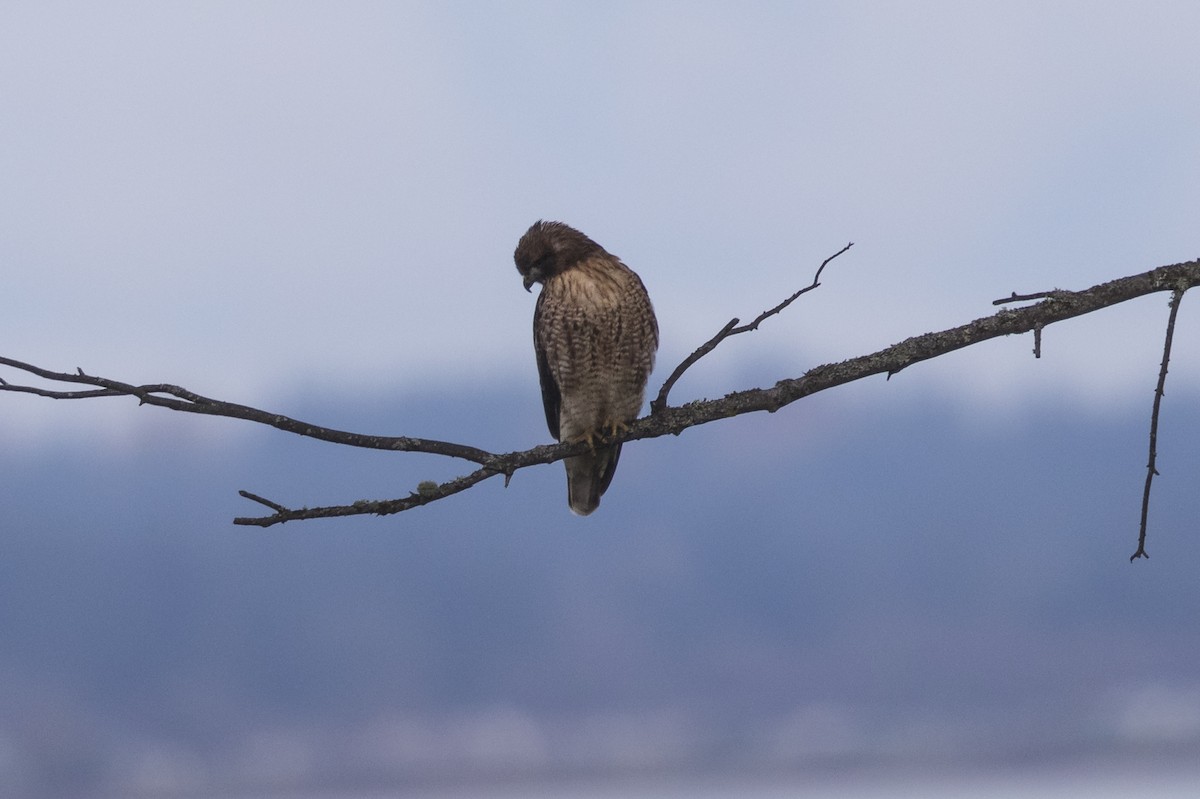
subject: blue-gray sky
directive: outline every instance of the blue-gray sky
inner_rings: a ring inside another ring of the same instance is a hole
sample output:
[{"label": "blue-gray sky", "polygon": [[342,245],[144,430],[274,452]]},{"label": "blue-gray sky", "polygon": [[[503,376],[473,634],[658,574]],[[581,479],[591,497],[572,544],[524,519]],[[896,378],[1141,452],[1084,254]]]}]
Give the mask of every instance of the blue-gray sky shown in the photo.
[{"label": "blue-gray sky", "polygon": [[[562,219],[586,231],[642,273],[664,328],[661,363],[674,362],[732,316],[751,316],[807,280],[819,260],[852,239],[857,247],[831,270],[821,291],[754,336],[729,345],[697,374],[692,392],[741,387],[740,378],[773,379],[991,312],[990,300],[1012,291],[1072,288],[1194,257],[1200,205],[1200,72],[1192,57],[1200,9],[1192,3],[503,3],[36,3],[6,3],[0,28],[0,256],[4,274],[3,353],[53,367],[86,369],[133,381],[173,381],[212,395],[267,404],[281,393],[330,385],[423,387],[489,380],[533,381],[528,328],[532,305],[510,264],[514,242],[534,218]],[[995,343],[923,368],[927,388],[995,406],[1050,393],[1090,407],[1145,395],[1159,344],[1165,303],[1152,299],[1047,333],[1046,360],[1035,365],[1026,342]],[[110,412],[13,400],[0,421],[13,439],[97,426],[128,431]],[[1179,369],[1177,384],[1198,384],[1197,370]],[[769,375],[746,370],[759,360],[771,363]],[[1185,313],[1182,334],[1198,329]]]},{"label": "blue-gray sky", "polygon": [[[1130,567],[1145,460],[1145,426],[1167,308],[1162,295],[1050,328],[1036,362],[1028,338],[999,340],[766,414],[629,446],[601,512],[580,521],[566,511],[561,466],[532,469],[410,514],[250,532],[228,522],[258,509],[235,495],[240,487],[298,506],[402,495],[423,479],[454,476],[463,464],[348,450],[231,422],[135,408],[132,401],[64,403],[0,395],[0,781],[32,796],[251,793],[337,776],[432,774],[507,763],[537,768],[887,766],[1093,764],[1122,753],[1157,771],[1164,757],[1192,767],[1200,735],[1195,516],[1199,316],[1185,299],[1168,393],[1149,560]],[[579,226],[639,271],[658,307],[666,369],[733,316],[749,317],[807,282],[822,258],[855,240],[816,292],[756,333],[727,342],[676,388],[677,401],[767,382],[992,312],[991,299],[1013,292],[1078,287],[1196,257],[1200,200],[1199,7],[1192,3],[525,4],[520,3],[5,3],[0,14],[0,353],[51,367],[168,383],[350,429],[454,438],[499,450],[546,442],[529,334],[532,305],[510,261],[517,238],[537,217]]]}]

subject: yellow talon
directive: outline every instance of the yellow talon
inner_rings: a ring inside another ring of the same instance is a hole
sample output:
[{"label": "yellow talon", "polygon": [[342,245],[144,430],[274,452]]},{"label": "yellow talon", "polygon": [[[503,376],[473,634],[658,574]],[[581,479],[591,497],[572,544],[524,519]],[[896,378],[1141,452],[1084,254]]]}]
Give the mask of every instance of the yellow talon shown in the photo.
[{"label": "yellow talon", "polygon": [[595,448],[595,443],[596,431],[588,431],[579,435],[566,440],[566,443],[576,444],[582,442],[586,442],[589,449],[594,452]]},{"label": "yellow talon", "polygon": [[586,442],[589,449],[594,452],[598,441],[602,444],[605,439],[613,439],[629,431],[629,425],[619,420],[610,420],[602,423],[598,429],[591,430],[565,440],[564,443],[575,443]]},{"label": "yellow talon", "polygon": [[605,426],[607,429],[609,438],[615,438],[629,431],[629,426],[621,420],[610,420]]}]

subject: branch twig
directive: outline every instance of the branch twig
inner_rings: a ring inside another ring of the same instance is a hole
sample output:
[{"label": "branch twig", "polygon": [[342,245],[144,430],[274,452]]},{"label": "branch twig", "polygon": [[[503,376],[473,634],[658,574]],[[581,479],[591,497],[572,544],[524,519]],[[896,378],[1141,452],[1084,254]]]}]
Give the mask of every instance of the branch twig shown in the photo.
[{"label": "branch twig", "polygon": [[1163,354],[1153,403],[1149,442],[1149,452],[1146,477],[1143,493],[1137,550],[1130,558],[1131,562],[1139,558],[1149,558],[1145,546],[1150,495],[1153,479],[1158,473],[1156,468],[1157,448],[1157,434],[1161,403],[1163,397],[1178,309],[1185,292],[1185,288],[1176,288],[1172,296],[1164,343]]},{"label": "branch twig", "polygon": [[498,472],[485,467],[469,474],[439,484],[421,483],[417,490],[406,497],[387,500],[360,500],[347,505],[292,509],[244,490],[237,492],[243,497],[266,506],[274,511],[273,515],[262,517],[236,517],[233,521],[235,525],[266,527],[294,520],[337,517],[368,514],[383,516],[401,512],[447,497],[465,490]]},{"label": "branch twig", "polygon": [[779,313],[802,295],[818,288],[820,276],[827,265],[852,247],[854,242],[850,242],[841,249],[825,259],[816,271],[811,284],[799,290],[774,307],[763,312],[749,324],[738,327],[739,318],[733,318],[715,335],[699,347],[679,364],[663,384],[658,394],[650,404],[652,414],[657,414],[667,407],[668,394],[686,370],[714,349],[726,338],[757,329],[764,320]]},{"label": "branch twig", "polygon": [[1008,297],[996,299],[992,304],[997,306],[1008,303],[1044,299],[1059,299],[1070,295],[1072,293],[1058,289],[1052,289],[1052,290],[1021,295],[1014,292]]}]

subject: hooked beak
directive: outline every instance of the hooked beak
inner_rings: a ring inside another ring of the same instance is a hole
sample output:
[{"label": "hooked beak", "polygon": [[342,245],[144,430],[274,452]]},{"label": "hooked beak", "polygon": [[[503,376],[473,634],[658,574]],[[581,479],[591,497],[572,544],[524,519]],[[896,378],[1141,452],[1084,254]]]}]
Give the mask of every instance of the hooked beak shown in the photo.
[{"label": "hooked beak", "polygon": [[524,276],[523,280],[523,284],[526,291],[530,293],[532,285],[537,281],[536,276],[531,273]]}]

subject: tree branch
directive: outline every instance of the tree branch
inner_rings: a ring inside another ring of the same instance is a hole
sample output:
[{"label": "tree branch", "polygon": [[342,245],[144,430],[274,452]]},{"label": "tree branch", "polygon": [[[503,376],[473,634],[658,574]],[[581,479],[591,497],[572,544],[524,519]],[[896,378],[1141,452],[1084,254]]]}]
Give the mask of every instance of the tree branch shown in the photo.
[{"label": "tree branch", "polygon": [[[915,336],[871,354],[815,367],[800,377],[781,380],[773,386],[733,392],[719,399],[693,401],[680,406],[663,406],[635,422],[612,442],[677,435],[688,428],[757,411],[773,412],[807,396],[874,375],[893,375],[913,364],[1001,336],[1025,333],[1162,290],[1178,292],[1200,285],[1200,261],[1190,261],[1103,283],[1079,292],[1057,290],[1047,293],[1039,303],[1015,309],[1002,309],[996,313],[947,330]],[[470,460],[480,466],[476,471],[443,483],[423,483],[407,497],[316,508],[291,509],[248,492],[241,494],[273,511],[268,517],[239,517],[234,523],[265,527],[292,520],[368,514],[390,515],[448,497],[500,473],[510,478],[517,470],[554,461],[586,451],[586,443],[543,445],[520,451],[496,455],[474,447],[415,438],[367,436],[328,429],[249,407],[215,400],[169,384],[135,386],[91,375],[54,372],[1,356],[0,363],[51,381],[94,386],[91,391],[55,391],[0,382],[0,391],[26,392],[63,400],[102,396],[135,396],[143,403],[181,411],[241,418],[313,438],[367,448],[425,452]],[[815,283],[757,319],[747,329],[785,307],[794,298],[815,287]],[[735,322],[708,350],[737,330]]]},{"label": "tree branch", "polygon": [[1184,294],[1185,288],[1176,288],[1172,296],[1165,336],[1163,354],[1153,403],[1149,442],[1149,451],[1146,480],[1143,493],[1137,550],[1130,558],[1131,563],[1134,559],[1150,557],[1145,549],[1150,496],[1153,479],[1158,473],[1156,468],[1157,450],[1157,434],[1161,403],[1163,397],[1178,309]]},{"label": "tree branch", "polygon": [[0,378],[0,390],[27,393],[54,399],[79,399],[99,397],[126,396],[136,397],[140,404],[162,407],[182,412],[237,418],[262,424],[303,436],[354,447],[435,454],[468,460],[482,465],[491,463],[495,455],[482,449],[448,442],[410,437],[370,436],[323,427],[243,405],[209,398],[175,385],[167,384],[134,385],[98,376],[88,375],[78,368],[75,373],[56,372],[0,355],[0,364],[55,382],[95,386],[99,388],[83,391],[62,391],[7,383]]},{"label": "tree branch", "polygon": [[802,295],[818,288],[820,276],[828,264],[853,246],[853,242],[849,242],[842,249],[825,259],[816,271],[811,284],[799,290],[774,307],[763,312],[750,323],[739,327],[739,319],[735,317],[711,338],[699,347],[679,364],[663,384],[657,396],[651,403],[651,414],[658,414],[667,407],[668,394],[686,370],[714,349],[727,338],[757,329],[764,320],[779,313]]}]

